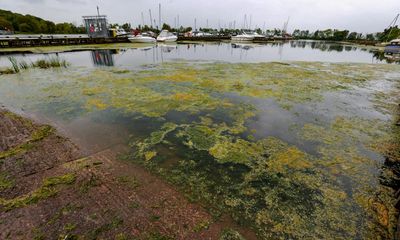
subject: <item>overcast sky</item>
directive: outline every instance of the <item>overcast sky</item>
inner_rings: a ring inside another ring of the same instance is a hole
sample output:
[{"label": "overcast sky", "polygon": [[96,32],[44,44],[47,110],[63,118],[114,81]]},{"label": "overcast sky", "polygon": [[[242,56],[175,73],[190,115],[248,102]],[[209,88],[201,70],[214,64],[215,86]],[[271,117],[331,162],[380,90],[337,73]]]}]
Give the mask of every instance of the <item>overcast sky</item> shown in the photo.
[{"label": "overcast sky", "polygon": [[129,22],[135,26],[142,23],[141,13],[143,12],[145,24],[150,24],[149,8],[152,12],[152,17],[158,21],[158,4],[161,3],[162,11],[162,21],[174,26],[176,17],[179,13],[180,25],[189,26],[194,26],[194,19],[197,18],[197,27],[205,27],[208,21],[210,27],[227,27],[236,20],[236,27],[242,27],[245,13],[247,17],[247,23],[250,24],[250,15],[252,27],[263,27],[265,22],[266,28],[281,28],[289,16],[290,18],[288,30],[291,31],[296,28],[313,30],[330,28],[347,29],[360,32],[374,32],[381,31],[388,26],[396,14],[400,12],[400,0],[382,0],[378,1],[366,0],[226,0],[222,1],[214,0],[112,0],[0,0],[0,9],[4,9],[25,14],[29,14],[57,22],[72,22],[76,24],[82,24],[81,16],[96,14],[96,6],[100,6],[100,14],[107,14],[110,23],[120,23]]}]

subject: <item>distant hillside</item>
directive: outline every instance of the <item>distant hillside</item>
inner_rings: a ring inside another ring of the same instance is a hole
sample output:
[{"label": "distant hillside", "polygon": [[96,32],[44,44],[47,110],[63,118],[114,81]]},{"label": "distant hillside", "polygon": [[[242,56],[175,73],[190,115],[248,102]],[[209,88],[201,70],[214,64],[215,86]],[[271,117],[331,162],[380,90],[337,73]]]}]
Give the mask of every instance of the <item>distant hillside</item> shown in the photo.
[{"label": "distant hillside", "polygon": [[35,16],[29,15],[24,15],[5,10],[0,9],[0,30],[6,30],[13,31],[17,33],[45,33],[43,34],[56,33],[70,34],[77,33],[86,33],[85,27],[81,26],[77,27],[71,23],[61,23],[55,24],[54,22],[45,20]]}]

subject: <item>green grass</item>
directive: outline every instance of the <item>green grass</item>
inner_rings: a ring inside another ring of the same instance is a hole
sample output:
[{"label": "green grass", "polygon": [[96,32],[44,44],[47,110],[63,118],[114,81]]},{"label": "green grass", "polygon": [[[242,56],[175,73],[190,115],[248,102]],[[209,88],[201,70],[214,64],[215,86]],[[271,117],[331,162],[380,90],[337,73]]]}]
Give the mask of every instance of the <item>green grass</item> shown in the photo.
[{"label": "green grass", "polygon": [[26,206],[32,204],[38,203],[40,201],[56,195],[58,192],[58,186],[65,185],[69,185],[75,182],[76,177],[74,173],[69,173],[61,176],[51,177],[44,180],[42,186],[30,193],[11,199],[6,199],[0,198],[0,205],[7,211]]},{"label": "green grass", "polygon": [[54,130],[51,126],[46,125],[41,127],[37,130],[32,133],[30,140],[17,146],[5,151],[1,152],[0,153],[0,159],[2,159],[20,154],[22,154],[26,152],[34,147],[33,143],[40,141],[52,134]]},{"label": "green grass", "polygon": [[155,222],[159,220],[160,220],[160,216],[156,215],[151,215],[150,217],[150,221]]},{"label": "green grass", "polygon": [[43,59],[37,60],[37,61],[32,63],[31,66],[33,68],[38,68],[45,69],[52,68],[67,67],[68,65],[68,63],[64,60],[57,57],[52,57],[48,59]]},{"label": "green grass", "polygon": [[18,73],[22,70],[25,70],[31,68],[37,68],[46,69],[53,68],[68,67],[69,63],[65,60],[58,57],[52,57],[44,59],[40,59],[30,64],[23,60],[19,62],[18,61],[15,57],[8,57],[8,59],[11,63],[12,67],[0,70],[0,75],[3,74],[11,74]]},{"label": "green grass", "polygon": [[149,240],[170,240],[175,239],[168,236],[162,234],[158,232],[151,232],[147,234],[144,239]]},{"label": "green grass", "polygon": [[8,57],[9,60],[12,65],[12,70],[13,68],[14,73],[19,73],[20,71],[19,65],[15,57]]},{"label": "green grass", "polygon": [[98,177],[95,175],[91,175],[89,179],[81,184],[79,188],[79,192],[83,194],[89,192],[90,189],[94,187],[99,186],[100,182],[99,184]]},{"label": "green grass", "polygon": [[22,60],[23,61],[19,62],[19,65],[20,69],[24,69],[25,70],[29,68],[30,67],[28,63],[26,61]]},{"label": "green grass", "polygon": [[104,224],[101,226],[96,228],[88,233],[85,239],[98,239],[101,234],[112,230],[117,228],[123,224],[123,220],[120,217],[116,216],[114,217],[113,217],[111,222]]},{"label": "green grass", "polygon": [[5,173],[0,173],[0,191],[2,191],[13,187],[14,185],[14,181],[9,178]]},{"label": "green grass", "polygon": [[117,182],[121,184],[125,185],[133,189],[134,189],[138,188],[140,184],[139,183],[137,179],[133,176],[121,176],[117,178]]},{"label": "green grass", "polygon": [[131,209],[137,209],[141,206],[140,205],[138,202],[134,201],[130,203],[129,206]]},{"label": "green grass", "polygon": [[26,143],[19,145],[16,147],[15,147],[3,152],[0,152],[0,159],[4,159],[13,156],[18,155],[24,153],[33,148],[33,145],[30,143]]},{"label": "green grass", "polygon": [[7,68],[3,69],[0,69],[0,75],[7,74],[14,74],[15,73],[13,69],[11,68]]},{"label": "green grass", "polygon": [[34,142],[42,140],[47,137],[54,132],[54,130],[51,126],[47,125],[43,125],[45,126],[40,127],[37,131],[33,132],[31,136],[31,142]]}]

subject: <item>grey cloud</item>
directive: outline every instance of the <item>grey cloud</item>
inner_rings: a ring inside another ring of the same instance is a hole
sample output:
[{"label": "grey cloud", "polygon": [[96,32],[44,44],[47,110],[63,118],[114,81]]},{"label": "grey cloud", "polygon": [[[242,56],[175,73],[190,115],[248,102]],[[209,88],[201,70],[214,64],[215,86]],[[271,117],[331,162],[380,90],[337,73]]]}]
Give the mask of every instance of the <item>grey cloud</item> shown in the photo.
[{"label": "grey cloud", "polygon": [[378,5],[376,1],[368,0],[274,0],[227,0],[223,1],[209,0],[196,1],[188,0],[67,0],[23,0],[16,4],[14,0],[0,0],[0,8],[23,13],[27,13],[58,22],[81,22],[81,16],[85,15],[96,14],[96,6],[98,5],[102,14],[108,15],[110,22],[129,22],[135,25],[142,24],[141,11],[144,15],[145,23],[149,25],[148,9],[152,9],[153,17],[158,20],[158,3],[162,3],[162,20],[174,26],[174,19],[178,14],[182,25],[194,25],[194,18],[197,19],[198,26],[205,26],[207,19],[211,27],[228,26],[230,22],[236,21],[236,26],[242,26],[244,17],[247,13],[247,22],[252,18],[252,26],[262,27],[265,21],[267,28],[281,28],[285,20],[290,16],[289,31],[296,28],[313,30],[320,29],[333,28],[346,29],[363,32],[370,32],[383,31],[400,9],[400,0],[381,0]]}]

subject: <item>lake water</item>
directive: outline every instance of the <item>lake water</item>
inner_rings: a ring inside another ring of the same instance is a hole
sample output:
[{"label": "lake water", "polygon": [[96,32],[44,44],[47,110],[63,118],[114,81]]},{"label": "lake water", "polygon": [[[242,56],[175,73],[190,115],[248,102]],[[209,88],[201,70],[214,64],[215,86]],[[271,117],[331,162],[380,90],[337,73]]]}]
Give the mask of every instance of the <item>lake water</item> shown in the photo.
[{"label": "lake water", "polygon": [[[129,144],[132,150],[127,158],[150,169],[188,194],[192,199],[206,204],[217,220],[222,213],[228,213],[238,223],[253,230],[261,238],[325,239],[340,238],[363,239],[388,238],[392,236],[396,222],[390,190],[379,184],[384,158],[384,149],[393,138],[392,124],[399,95],[400,65],[387,63],[380,55],[366,48],[334,43],[303,41],[292,41],[287,43],[261,44],[201,43],[182,43],[152,46],[127,44],[123,48],[90,50],[44,54],[12,54],[19,61],[29,61],[57,56],[71,64],[66,68],[22,70],[19,74],[0,75],[0,103],[7,108],[30,115],[55,125],[64,133],[91,153],[120,144]],[[1,55],[0,66],[10,66],[7,56]]]},{"label": "lake water", "polygon": [[[368,47],[361,47],[336,43],[309,41],[292,41],[290,42],[285,42],[262,44],[230,43],[181,43],[149,45],[140,45],[133,48],[107,49],[88,51],[58,53],[57,55],[67,60],[75,66],[108,66],[131,67],[137,67],[144,64],[154,64],[178,59],[233,62],[231,63],[246,62],[289,61],[312,61],[335,62],[374,63],[385,63],[390,60],[386,59],[374,50]],[[32,60],[43,57],[41,54],[27,54],[22,57]],[[8,66],[10,61],[4,56],[0,58],[0,66]]]}]

